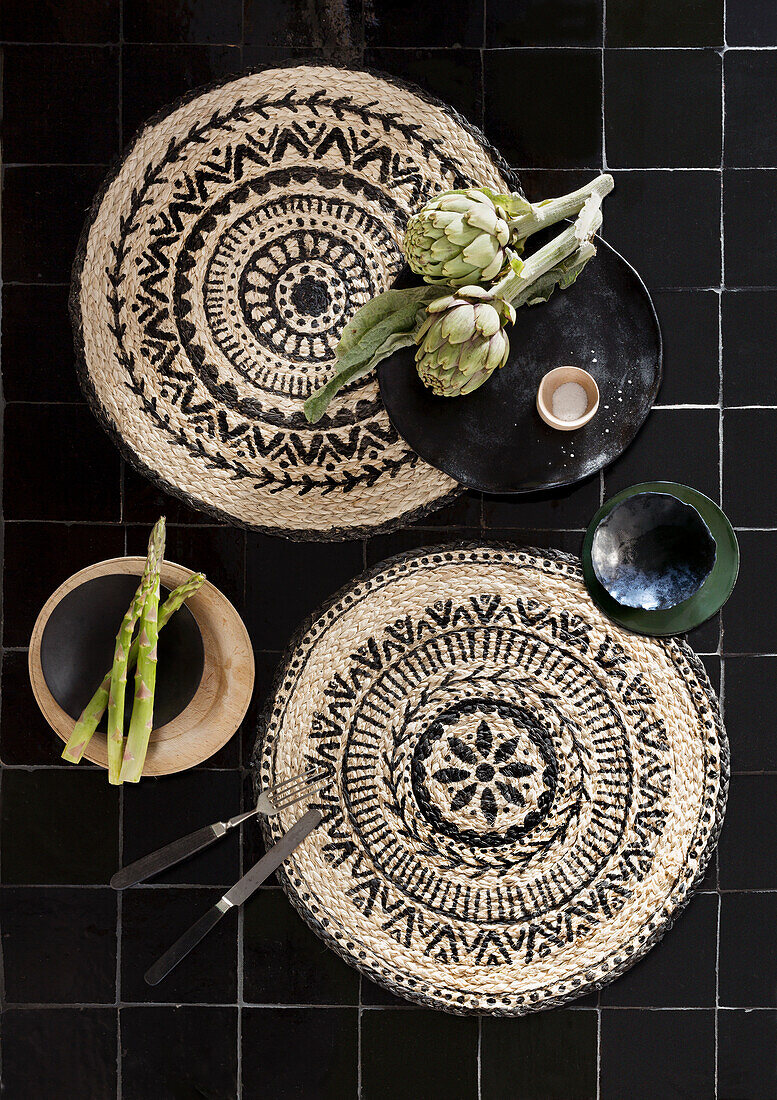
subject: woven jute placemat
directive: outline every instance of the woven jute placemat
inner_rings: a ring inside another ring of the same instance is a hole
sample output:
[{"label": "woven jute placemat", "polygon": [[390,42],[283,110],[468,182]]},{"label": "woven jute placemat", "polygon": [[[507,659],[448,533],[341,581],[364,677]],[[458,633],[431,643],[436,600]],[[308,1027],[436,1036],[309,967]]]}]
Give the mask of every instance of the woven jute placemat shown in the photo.
[{"label": "woven jute placemat", "polygon": [[292,537],[318,539],[354,537],[388,527],[440,505],[458,490],[455,481],[425,464],[396,435],[381,404],[374,374],[350,385],[315,427],[302,414],[304,399],[330,375],[341,330],[359,306],[393,283],[403,265],[400,243],[408,216],[433,192],[478,182],[503,191],[518,184],[480,133],[449,109],[408,86],[365,72],[308,64],[261,71],[198,92],[156,117],[142,130],[98,196],[86,224],[74,270],[71,304],[83,387],[98,416],[128,458],[153,480],[195,506],[246,526]]},{"label": "woven jute placemat", "polygon": [[[396,994],[447,1011],[516,1015],[564,1003],[612,980],[635,962],[667,931],[703,875],[722,824],[728,780],[728,747],[716,700],[700,662],[683,642],[630,635],[605,619],[588,598],[576,558],[486,544],[441,547],[390,559],[346,588],[309,623],[289,652],[255,755],[255,779],[260,786],[291,776],[313,763],[332,767],[332,783],[310,801],[324,810],[325,821],[283,865],[281,883],[305,921],[342,957]],[[298,805],[265,823],[266,841],[276,841],[303,809]]]}]

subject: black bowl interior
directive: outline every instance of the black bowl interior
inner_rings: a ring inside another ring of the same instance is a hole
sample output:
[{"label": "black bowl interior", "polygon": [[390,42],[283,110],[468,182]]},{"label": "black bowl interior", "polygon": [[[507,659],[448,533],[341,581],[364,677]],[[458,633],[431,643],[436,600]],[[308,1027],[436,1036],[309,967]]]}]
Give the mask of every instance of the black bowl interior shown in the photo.
[{"label": "black bowl interior", "polygon": [[708,527],[695,508],[668,494],[656,493],[641,493],[624,500],[605,517],[594,534],[591,555],[593,568],[598,580],[611,596],[622,605],[650,610],[661,610],[673,607],[694,595],[712,571],[716,556],[716,545]]},{"label": "black bowl interior", "polygon": [[[138,577],[125,574],[117,574],[90,579],[63,597],[50,614],[41,638],[41,662],[44,678],[55,700],[74,719],[78,717],[112,664],[116,633],[138,585]],[[156,729],[179,715],[192,700],[201,682],[204,666],[204,649],[201,633],[192,612],[184,604],[171,618],[159,635],[157,677],[154,711],[154,725]],[[131,715],[134,679],[129,675],[125,707],[125,730]],[[104,716],[97,729],[104,731],[107,723]],[[162,601],[170,593],[162,588]]]}]

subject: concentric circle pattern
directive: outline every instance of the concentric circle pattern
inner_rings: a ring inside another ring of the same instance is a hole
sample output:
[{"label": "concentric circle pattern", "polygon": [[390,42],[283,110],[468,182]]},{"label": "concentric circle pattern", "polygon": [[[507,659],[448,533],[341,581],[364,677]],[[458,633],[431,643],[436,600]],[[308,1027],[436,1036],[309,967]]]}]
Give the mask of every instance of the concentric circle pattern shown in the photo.
[{"label": "concentric circle pattern", "polygon": [[397,436],[383,409],[373,374],[351,384],[315,427],[305,421],[302,403],[331,373],[341,332],[359,307],[393,282],[403,266],[400,243],[408,216],[435,191],[479,182],[503,190],[509,187],[482,137],[447,110],[404,87],[366,73],[309,65],[255,73],[201,93],[151,123],[138,138],[95,204],[78,254],[72,299],[84,388],[101,419],[131,460],[168,489],[199,506],[237,522],[293,537],[334,538],[375,530],[438,505],[457,491],[454,481],[423,463]]},{"label": "concentric circle pattern", "polygon": [[[284,888],[307,921],[335,950],[374,979],[406,997],[452,1011],[518,1014],[563,1002],[611,980],[640,957],[667,929],[704,872],[723,818],[729,754],[716,703],[701,665],[684,643],[638,638],[611,625],[589,601],[575,560],[494,546],[464,546],[396,557],[354,583],[318,616],[290,653],[257,757],[257,780],[261,787],[322,762],[332,769],[332,783],[317,799],[326,821],[285,864]],[[267,840],[277,840],[299,814],[299,806],[266,824]]]}]

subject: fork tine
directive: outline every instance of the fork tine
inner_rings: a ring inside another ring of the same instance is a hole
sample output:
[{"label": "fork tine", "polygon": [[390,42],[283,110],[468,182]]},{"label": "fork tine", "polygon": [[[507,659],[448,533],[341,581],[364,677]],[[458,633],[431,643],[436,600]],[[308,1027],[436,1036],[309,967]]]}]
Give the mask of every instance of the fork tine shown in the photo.
[{"label": "fork tine", "polygon": [[326,779],[322,779],[315,783],[310,785],[300,792],[295,794],[295,796],[274,804],[278,812],[301,801],[323,785]]},{"label": "fork tine", "polygon": [[287,793],[289,789],[301,784],[306,784],[311,782],[315,782],[329,774],[329,769],[323,766],[318,768],[311,768],[304,772],[274,784],[266,789],[264,793],[270,796]]}]

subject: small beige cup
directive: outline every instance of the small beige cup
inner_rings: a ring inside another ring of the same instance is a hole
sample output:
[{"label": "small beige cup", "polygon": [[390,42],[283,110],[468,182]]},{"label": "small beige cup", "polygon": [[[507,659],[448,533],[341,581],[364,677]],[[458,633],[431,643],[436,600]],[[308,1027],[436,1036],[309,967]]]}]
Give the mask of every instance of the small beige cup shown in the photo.
[{"label": "small beige cup", "polygon": [[[600,397],[597,383],[587,371],[573,366],[560,366],[544,375],[538,388],[536,402],[539,414],[545,423],[556,430],[567,431],[578,429],[589,422],[598,410]],[[578,383],[585,391],[587,399],[587,407],[584,415],[575,420],[569,421],[561,420],[554,416],[552,409],[553,394],[558,387],[569,382]]]}]

